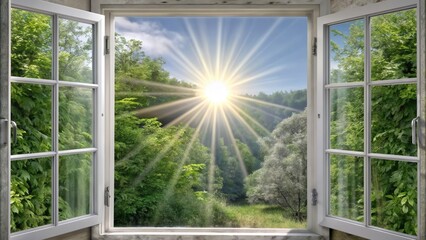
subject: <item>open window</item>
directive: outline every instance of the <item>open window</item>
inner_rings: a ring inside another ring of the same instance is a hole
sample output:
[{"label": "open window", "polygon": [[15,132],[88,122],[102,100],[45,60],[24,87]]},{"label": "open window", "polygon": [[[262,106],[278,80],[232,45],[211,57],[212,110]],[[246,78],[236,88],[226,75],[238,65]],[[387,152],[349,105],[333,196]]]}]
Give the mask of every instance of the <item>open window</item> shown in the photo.
[{"label": "open window", "polygon": [[424,233],[423,204],[424,192],[421,185],[424,176],[420,174],[422,170],[421,144],[424,140],[424,136],[419,135],[419,118],[423,108],[420,100],[424,98],[420,85],[419,57],[419,26],[418,1],[393,1],[359,8],[355,11],[347,11],[319,18],[318,30],[319,36],[320,56],[318,68],[320,81],[318,87],[318,157],[324,177],[324,212],[322,225],[369,239],[419,239]]},{"label": "open window", "polygon": [[[107,74],[108,112],[107,129],[115,129],[115,133],[107,137],[106,189],[110,195],[104,228],[106,232],[159,235],[171,232],[182,234],[233,234],[249,233],[255,235],[266,230],[269,234],[284,235],[292,231],[282,229],[306,229],[312,224],[309,211],[312,179],[306,179],[311,168],[312,139],[307,137],[307,129],[312,130],[311,121],[313,79],[312,75],[313,55],[311,51],[314,18],[318,8],[301,6],[272,7],[216,8],[200,6],[176,8],[145,6],[106,5],[104,12],[107,18],[107,34],[110,38],[109,70]],[[274,216],[274,223],[262,223],[262,216],[235,216],[244,211]],[[275,197],[265,198],[267,186],[258,184],[260,178],[271,180],[269,195],[281,192],[276,189],[282,187],[281,198]],[[247,200],[251,195],[253,201],[274,203],[269,205],[236,205]],[[256,184],[251,193],[246,191],[250,184]],[[315,236],[305,230],[294,232]],[[268,171],[256,171],[267,165]],[[292,178],[293,183],[283,181]],[[292,222],[285,219],[298,219]],[[284,207],[277,207],[280,202]]]},{"label": "open window", "polygon": [[8,157],[10,180],[10,207],[9,230],[11,239],[44,239],[98,224],[101,220],[102,189],[98,186],[102,184],[103,142],[102,118],[103,114],[103,16],[41,1],[18,1],[11,1],[10,18],[11,69],[9,94],[2,96],[2,101],[10,103],[8,122],[11,127],[11,137],[7,140],[11,151]]},{"label": "open window", "polygon": [[[136,224],[124,229],[128,222],[115,223],[114,214],[126,214],[138,208],[132,198],[132,187],[137,183],[142,190],[160,186],[170,203],[185,201],[171,194],[177,184],[196,193],[184,203],[196,206],[199,200],[214,205],[207,195],[224,185],[211,177],[221,175],[220,168],[205,168],[217,158],[204,147],[219,149],[222,155],[234,154],[233,161],[224,162],[225,168],[237,170],[228,174],[227,180],[236,179],[239,185],[240,166],[247,164],[241,156],[250,156],[252,149],[245,147],[237,136],[255,135],[265,127],[250,121],[251,116],[236,110],[241,117],[231,117],[218,103],[227,98],[223,86],[214,83],[205,94],[213,106],[192,104],[180,98],[185,94],[195,98],[200,93],[193,84],[176,81],[178,74],[165,78],[174,84],[167,86],[150,81],[134,82],[131,74],[139,69],[126,69],[125,61],[131,61],[144,54],[138,47],[138,43],[119,36],[115,42],[115,19],[136,16],[144,18],[143,27],[179,40],[180,36],[158,28],[151,20],[156,18],[176,27],[181,21],[207,33],[202,41],[192,43],[196,49],[209,42],[211,34],[217,33],[218,25],[211,28],[199,24],[189,18],[204,17],[205,23],[222,16],[221,25],[234,18],[245,17],[258,20],[265,16],[277,19],[297,15],[307,18],[306,46],[307,64],[307,129],[307,189],[306,193],[307,229],[319,233],[322,226],[371,239],[425,239],[425,154],[424,113],[425,83],[424,63],[425,1],[407,0],[386,1],[321,17],[318,24],[318,80],[314,81],[314,58],[310,51],[314,43],[317,9],[292,5],[283,7],[271,6],[222,7],[176,6],[172,7],[108,5],[103,9],[107,19],[107,46],[103,49],[103,17],[98,15],[40,1],[13,0],[10,12],[2,1],[1,26],[11,23],[11,34],[1,30],[1,87],[0,134],[1,176],[0,237],[16,239],[43,239],[101,223],[107,239],[136,235],[201,235],[220,235],[222,240],[241,235],[259,238],[295,234],[301,236],[320,237],[307,231],[283,230],[213,228],[215,224],[208,224],[209,228],[187,228],[200,225],[182,224],[183,228],[154,228],[168,224],[139,224],[137,214],[130,217]],[[164,172],[154,172],[150,184],[140,184],[148,171],[138,171],[137,164],[129,166],[120,161],[140,154],[139,149],[125,149],[128,145],[114,142],[114,127],[126,129],[120,137],[130,142],[140,141],[140,131],[144,131],[143,147],[152,144],[155,155],[141,154],[154,163],[143,166],[145,170],[157,165],[167,152],[182,153],[174,164],[164,164],[175,184],[163,185]],[[181,127],[197,118],[216,129],[223,129],[231,138],[211,144],[193,138],[200,128]],[[116,65],[113,53],[107,59],[107,96],[103,96],[103,51],[111,53],[122,46],[124,66],[120,71],[131,78],[120,80],[120,91],[116,93],[114,85]],[[161,68],[162,60],[147,57],[143,70],[149,70],[152,78],[165,79]],[[274,70],[260,54],[251,50],[240,50],[239,55],[251,53],[252,62],[267,68],[260,76]],[[184,57],[180,59],[189,69],[197,61],[203,68],[221,72],[221,66],[212,67],[199,59]],[[142,96],[157,104],[152,112],[133,111],[135,106],[148,103],[134,101]],[[247,38],[234,43],[234,48],[203,52],[210,55],[226,53],[241,46],[257,38]],[[191,52],[187,45],[179,46],[159,38],[151,38],[155,45],[165,44],[174,49]],[[195,106],[212,119],[221,118],[221,124],[214,123],[185,108]],[[181,101],[184,107],[172,104],[166,110],[158,106],[166,99]],[[172,146],[174,141],[193,142],[194,150]],[[242,119],[254,130],[241,131],[233,122]],[[6,60],[9,37],[11,41],[11,73]],[[265,41],[280,39],[277,35],[263,31]],[[168,129],[159,126],[161,121],[178,123]],[[144,206],[156,207],[157,200],[154,195]],[[115,198],[121,198],[120,212],[114,211]],[[278,106],[269,105],[259,115],[271,116],[267,112]],[[189,155],[204,161],[185,164]],[[179,209],[163,204],[162,208],[187,213],[186,209]],[[141,29],[135,21],[124,24],[128,28]],[[102,123],[104,102],[107,106],[105,129]],[[224,197],[239,196],[231,187]],[[280,156],[285,155],[285,148],[272,148]],[[120,191],[130,193],[117,195],[114,182],[121,186]],[[162,218],[165,214],[154,211],[153,220]],[[120,148],[121,157],[115,159],[114,148]],[[115,167],[125,170],[115,179]],[[147,119],[134,121],[135,112]],[[127,181],[131,174],[141,178],[136,181]],[[251,101],[245,108],[253,108],[258,103]],[[255,31],[256,23],[245,22]],[[286,109],[296,113],[300,108]],[[114,118],[121,118],[118,127]],[[103,166],[104,153],[108,164]],[[296,118],[295,124],[304,123]],[[281,56],[277,47],[276,55]]]}]

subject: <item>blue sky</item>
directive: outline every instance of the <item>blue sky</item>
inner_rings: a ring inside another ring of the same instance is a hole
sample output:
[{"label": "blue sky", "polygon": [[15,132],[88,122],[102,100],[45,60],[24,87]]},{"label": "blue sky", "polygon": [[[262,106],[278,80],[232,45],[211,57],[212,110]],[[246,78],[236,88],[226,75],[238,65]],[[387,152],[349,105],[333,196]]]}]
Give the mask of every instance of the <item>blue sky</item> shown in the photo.
[{"label": "blue sky", "polygon": [[127,38],[140,39],[143,43],[143,49],[148,56],[155,57],[162,57],[166,63],[164,67],[174,77],[180,80],[194,83],[202,86],[206,81],[215,80],[222,80],[234,85],[233,90],[239,93],[246,93],[255,94],[259,92],[271,93],[277,91],[293,90],[306,88],[307,80],[307,18],[302,17],[180,17],[116,17],[116,32]]}]

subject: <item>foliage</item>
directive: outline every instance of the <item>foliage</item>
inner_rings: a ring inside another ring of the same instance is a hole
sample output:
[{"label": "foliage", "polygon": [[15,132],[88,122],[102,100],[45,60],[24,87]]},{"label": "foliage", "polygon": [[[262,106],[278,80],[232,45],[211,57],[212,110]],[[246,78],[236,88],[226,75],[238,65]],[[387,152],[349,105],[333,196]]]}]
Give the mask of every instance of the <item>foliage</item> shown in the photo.
[{"label": "foliage", "polygon": [[59,79],[65,81],[93,83],[93,73],[92,69],[93,59],[93,26],[89,24],[80,23],[76,21],[64,19],[59,19]]},{"label": "foliage", "polygon": [[[52,181],[53,161],[58,161],[59,171],[59,197],[58,201],[59,219],[63,220],[90,213],[92,154],[62,156],[58,159],[50,158],[41,158],[13,161],[11,165],[11,232],[28,229],[52,223],[53,206],[52,187]],[[22,154],[48,152],[53,152],[52,136],[55,128],[53,122],[55,105],[52,104],[54,88],[52,80],[52,85],[21,83],[12,83],[11,90],[11,111],[12,119],[18,124],[17,142],[12,144],[11,151],[13,155]],[[11,14],[11,48],[12,76],[48,80],[53,79],[52,66],[52,17],[47,15],[29,12],[24,10],[12,9]],[[59,148],[68,150],[92,146],[92,90],[86,90],[70,87],[61,87],[58,94],[59,100]],[[91,28],[83,29],[76,22],[60,19],[59,50],[59,76],[61,80],[90,82],[92,78],[90,61],[92,56],[91,49]]]},{"label": "foliage", "polygon": [[52,61],[52,20],[50,16],[14,9],[12,9],[11,14],[11,66],[12,76],[23,76],[33,78],[51,79],[52,69],[51,71]]},{"label": "foliage", "polygon": [[[184,127],[161,127],[161,123],[154,119],[140,119],[129,113],[119,114],[116,118],[116,131],[115,152],[116,156],[115,177],[115,225],[120,226],[204,226],[208,220],[205,214],[205,204],[200,200],[198,192],[206,192],[209,184],[205,178],[208,174],[210,154],[207,148],[201,144],[199,140],[193,140],[194,129]],[[118,109],[122,109],[123,101],[117,101]],[[123,104],[131,104],[131,100],[127,99]]]},{"label": "foliage", "polygon": [[306,115],[306,111],[299,114],[294,114],[289,118],[282,121],[273,132],[271,136],[263,139],[266,145],[270,149],[265,157],[262,168],[254,172],[248,179],[246,183],[249,202],[254,203],[264,202],[278,205],[285,209],[289,210],[294,218],[302,222],[306,217],[306,207],[307,201],[306,190],[307,186],[306,175],[307,164]]},{"label": "foliage", "polygon": [[[161,103],[173,101],[177,97],[157,97],[145,95],[143,93],[170,86],[191,87],[190,85],[178,81],[169,77],[169,73],[163,69],[164,62],[160,59],[153,59],[143,54],[141,42],[133,39],[128,40],[116,34],[116,98],[115,105],[116,109],[115,130],[115,213],[114,220],[116,226],[212,226],[225,224],[226,217],[220,205],[220,201],[214,198],[214,194],[222,188],[222,180],[217,170],[213,174],[214,182],[209,181],[208,177],[211,166],[209,149],[203,145],[195,134],[195,130],[189,127],[181,126],[162,127],[162,123],[154,118],[141,117],[136,115],[137,110],[146,107]],[[150,82],[161,83],[163,85],[154,85]]]},{"label": "foliage", "polygon": [[[223,179],[223,184],[221,192],[228,201],[235,202],[243,201],[246,197],[244,186],[244,179],[251,173],[255,170],[259,168],[259,161],[252,155],[251,151],[248,146],[237,139],[236,142],[236,147],[231,144],[225,144],[224,139],[219,139],[217,147],[215,151],[215,160],[217,165],[220,170],[220,174]],[[241,163],[237,156],[241,156]],[[229,146],[233,146],[231,150]],[[238,148],[238,155],[236,152]]]},{"label": "foliage", "polygon": [[[381,159],[370,159],[371,177],[371,217],[373,225],[400,232],[415,235],[417,230],[417,212],[417,164]],[[371,127],[371,138],[370,149],[374,153],[413,156],[417,155],[416,145],[411,144],[410,122],[417,114],[416,84],[397,84],[371,87],[371,102],[370,109]],[[411,9],[374,17],[371,21],[371,80],[390,80],[416,77],[416,9]],[[347,90],[331,90],[331,104],[330,143],[332,148],[356,151],[364,151],[364,125],[362,120],[364,116],[364,94],[362,89],[351,88]],[[363,180],[364,172],[359,160],[351,160],[347,157],[333,156],[330,167],[331,183],[331,213],[340,216],[360,221],[364,220]],[[330,44],[335,55],[333,60],[338,63],[338,69],[334,69],[331,73],[331,82],[340,82],[363,81],[364,77],[364,57],[362,53],[364,46],[363,21],[356,21],[351,26],[348,33],[336,30],[332,32],[333,36],[341,36],[344,40],[344,45],[334,42]]]},{"label": "foliage", "polygon": [[246,96],[255,100],[261,101],[272,104],[276,104],[273,106],[262,103],[249,101],[247,105],[245,104],[243,105],[249,115],[255,119],[264,127],[270,131],[274,130],[277,125],[283,120],[291,116],[295,111],[289,109],[294,109],[302,111],[306,108],[307,104],[307,92],[306,88],[301,90],[283,91],[278,91],[268,94],[261,92],[255,95],[248,95]]},{"label": "foliage", "polygon": [[47,224],[52,223],[51,212],[52,201],[51,180],[51,161],[50,157],[45,159],[13,161],[11,165],[11,190],[10,194],[11,208],[11,231],[14,232],[20,230],[36,227]]}]

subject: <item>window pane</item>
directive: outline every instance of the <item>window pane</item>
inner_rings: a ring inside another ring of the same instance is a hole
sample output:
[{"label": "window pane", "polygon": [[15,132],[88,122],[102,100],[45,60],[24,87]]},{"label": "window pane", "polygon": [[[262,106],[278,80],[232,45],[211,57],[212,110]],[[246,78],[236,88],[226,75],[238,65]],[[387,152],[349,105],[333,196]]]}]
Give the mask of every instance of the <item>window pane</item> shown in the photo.
[{"label": "window pane", "polygon": [[373,159],[371,161],[371,201],[372,225],[412,235],[416,235],[417,229],[417,164],[415,163],[394,161]]},{"label": "window pane", "polygon": [[417,32],[416,9],[412,9],[408,10],[402,11],[376,16],[371,18],[371,63],[372,67],[371,72],[371,76],[372,80],[384,80],[391,79],[412,78],[416,78],[417,60]]},{"label": "window pane", "polygon": [[33,78],[50,79],[52,78],[52,17],[42,14],[12,8],[11,15],[11,75],[13,76]]},{"label": "window pane", "polygon": [[61,87],[59,91],[59,149],[62,150],[83,148],[92,147],[93,119],[93,90],[91,89],[70,87]]},{"label": "window pane", "polygon": [[59,19],[59,79],[65,81],[92,83],[94,82],[93,73],[93,25],[65,19]]},{"label": "window pane", "polygon": [[335,155],[330,155],[330,196],[329,209],[331,215],[342,217],[361,222],[364,220],[364,215],[363,211],[364,207],[364,162],[363,158],[349,156]]},{"label": "window pane", "polygon": [[334,149],[338,149],[358,151],[363,151],[364,147],[364,88],[342,88],[340,89],[330,89],[330,105],[329,109],[330,113],[330,148]]},{"label": "window pane", "polygon": [[84,215],[91,214],[91,209],[92,189],[93,183],[92,168],[92,153],[82,154],[65,156],[61,156],[59,162],[59,216],[60,220],[64,220]]},{"label": "window pane", "polygon": [[411,143],[411,120],[417,116],[416,84],[407,84],[405,85],[379,86],[372,87],[372,93],[371,128],[372,152],[377,153],[394,154],[398,155],[417,156],[417,146]]},{"label": "window pane", "polygon": [[329,82],[332,83],[351,82],[364,81],[364,33],[365,29],[364,24],[364,20],[355,20],[353,21],[333,25],[329,27],[329,59],[330,77]]},{"label": "window pane", "polygon": [[16,122],[17,126],[17,142],[11,144],[11,150],[12,154],[19,154],[52,151],[52,87],[47,85],[29,84],[12,83],[11,88],[11,114],[12,120]]},{"label": "window pane", "polygon": [[52,169],[52,158],[43,158],[39,159],[11,161],[11,187],[10,196],[11,204],[10,208],[11,214],[11,232],[15,232],[27,229],[45,225],[52,223],[51,213],[52,195],[52,181],[51,177]]}]

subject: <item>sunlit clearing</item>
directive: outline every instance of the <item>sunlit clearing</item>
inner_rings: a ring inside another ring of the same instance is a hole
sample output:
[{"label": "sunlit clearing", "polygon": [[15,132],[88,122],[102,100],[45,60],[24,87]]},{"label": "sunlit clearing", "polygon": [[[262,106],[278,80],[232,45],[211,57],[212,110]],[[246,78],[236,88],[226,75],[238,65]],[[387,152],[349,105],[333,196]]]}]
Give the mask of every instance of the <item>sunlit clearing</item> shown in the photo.
[{"label": "sunlit clearing", "polygon": [[204,89],[204,95],[208,101],[209,101],[214,104],[223,104],[227,99],[229,95],[229,89],[227,85],[224,82],[220,81],[215,81],[208,83]]}]

